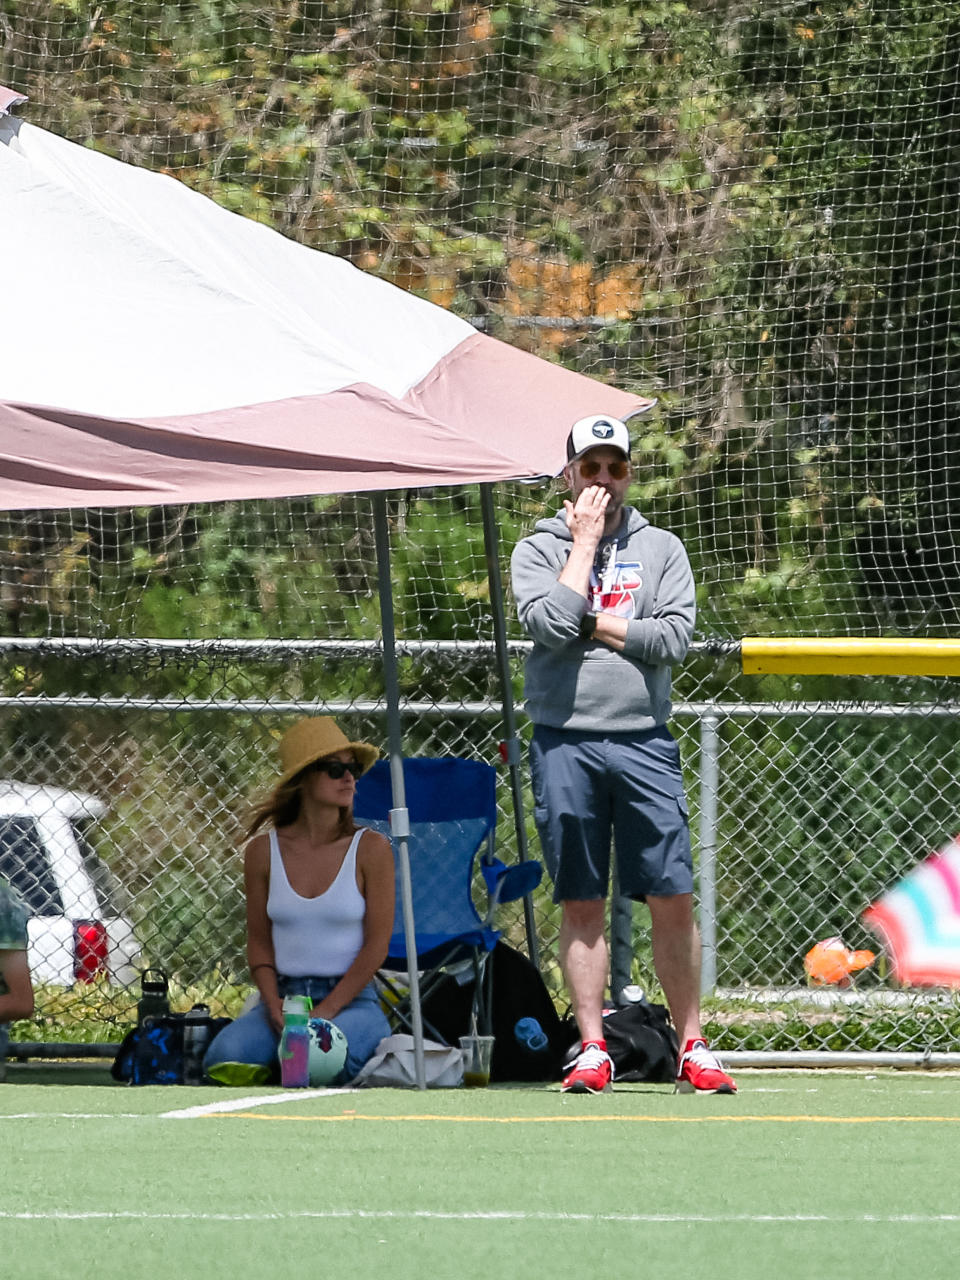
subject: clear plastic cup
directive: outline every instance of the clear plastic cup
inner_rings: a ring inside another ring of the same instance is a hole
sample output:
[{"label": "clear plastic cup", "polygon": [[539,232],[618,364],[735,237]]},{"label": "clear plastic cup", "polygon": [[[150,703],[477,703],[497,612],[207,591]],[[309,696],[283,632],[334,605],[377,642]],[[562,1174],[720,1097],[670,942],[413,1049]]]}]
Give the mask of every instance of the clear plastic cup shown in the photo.
[{"label": "clear plastic cup", "polygon": [[463,1059],[463,1087],[486,1087],[490,1080],[490,1067],[494,1040],[494,1036],[469,1035],[460,1037],[460,1046]]}]

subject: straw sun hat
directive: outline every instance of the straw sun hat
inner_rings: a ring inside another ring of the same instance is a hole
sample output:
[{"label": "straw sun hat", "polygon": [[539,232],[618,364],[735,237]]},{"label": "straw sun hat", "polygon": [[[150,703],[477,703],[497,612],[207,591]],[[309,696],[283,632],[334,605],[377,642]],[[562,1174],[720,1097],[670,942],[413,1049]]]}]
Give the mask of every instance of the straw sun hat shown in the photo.
[{"label": "straw sun hat", "polygon": [[377,748],[367,743],[350,741],[330,716],[305,717],[293,725],[281,738],[279,746],[282,773],[275,786],[282,786],[315,761],[339,751],[348,750],[352,751],[365,772],[374,764],[380,754]]}]

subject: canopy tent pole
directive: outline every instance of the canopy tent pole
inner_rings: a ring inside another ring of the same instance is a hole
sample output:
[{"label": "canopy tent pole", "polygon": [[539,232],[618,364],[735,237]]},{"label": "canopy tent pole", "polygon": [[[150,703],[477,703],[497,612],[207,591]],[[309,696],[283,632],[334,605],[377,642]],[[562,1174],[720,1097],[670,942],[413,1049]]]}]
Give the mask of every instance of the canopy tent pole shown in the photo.
[{"label": "canopy tent pole", "polygon": [[419,1089],[426,1090],[423,1034],[416,941],[408,842],[410,827],[405,795],[401,723],[399,709],[399,688],[390,564],[390,550],[385,491],[378,491],[373,494],[374,525],[383,650],[383,669],[386,695],[388,743],[393,806],[390,812],[391,833],[398,857],[403,926],[408,965],[408,976],[414,1045],[416,1085]]},{"label": "canopy tent pole", "polygon": [[[520,769],[521,753],[516,727],[512,683],[506,634],[503,589],[499,558],[499,537],[491,484],[480,484],[480,489],[486,560],[494,627],[495,645],[503,711],[506,757],[509,771],[519,863],[528,859]],[[532,962],[539,968],[539,950],[531,894],[526,894],[523,900],[528,953]]]}]

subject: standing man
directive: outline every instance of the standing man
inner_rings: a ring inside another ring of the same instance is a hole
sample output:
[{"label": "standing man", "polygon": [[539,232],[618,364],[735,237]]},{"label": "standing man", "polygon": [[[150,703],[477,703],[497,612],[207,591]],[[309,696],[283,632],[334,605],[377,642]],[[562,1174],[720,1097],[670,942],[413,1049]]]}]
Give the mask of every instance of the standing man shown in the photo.
[{"label": "standing man", "polygon": [[561,514],[537,523],[534,533],[517,544],[512,557],[512,583],[520,620],[535,644],[526,665],[525,698],[534,729],[530,755],[536,820],[557,903],[561,903],[560,961],[582,1040],[582,1051],[563,1082],[563,1091],[596,1093],[610,1089],[614,1069],[604,1038],[602,1013],[609,955],[604,930],[612,833],[621,893],[650,907],[654,965],[682,1045],[677,1086],[684,1091],[735,1093],[736,1087],[702,1037],[699,1006],[700,940],[693,913],[692,857],[678,746],[665,725],[670,712],[671,666],[684,658],[694,630],[695,588],[686,551],[677,536],[653,526],[624,500],[631,480],[629,432],[621,420],[596,414],[575,422],[567,440],[564,476],[572,494]]},{"label": "standing man", "polygon": [[8,1022],[32,1016],[34,1008],[34,993],[27,961],[27,911],[6,880],[0,876],[0,1082],[5,1078],[5,1058],[9,1039]]}]

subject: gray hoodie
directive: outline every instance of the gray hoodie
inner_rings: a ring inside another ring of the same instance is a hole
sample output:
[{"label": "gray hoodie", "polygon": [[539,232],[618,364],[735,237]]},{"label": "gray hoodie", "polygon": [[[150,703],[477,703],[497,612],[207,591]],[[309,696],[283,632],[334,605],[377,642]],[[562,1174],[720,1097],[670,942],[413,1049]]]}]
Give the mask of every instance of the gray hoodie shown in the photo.
[{"label": "gray hoodie", "polygon": [[[626,505],[618,534],[601,539],[592,575],[589,600],[557,581],[573,545],[564,513],[538,522],[533,533],[518,543],[512,555],[512,586],[521,623],[535,644],[526,664],[525,691],[527,713],[535,723],[572,730],[617,732],[643,730],[664,724],[670,713],[671,666],[685,657],[696,621],[694,581],[684,546],[674,534],[651,525],[635,508]],[[622,654],[599,642],[580,640],[577,629],[585,612],[610,612],[630,619]]]}]

